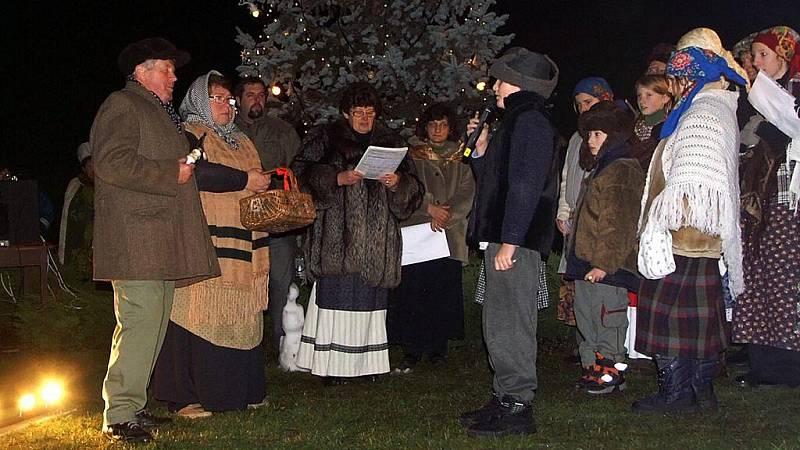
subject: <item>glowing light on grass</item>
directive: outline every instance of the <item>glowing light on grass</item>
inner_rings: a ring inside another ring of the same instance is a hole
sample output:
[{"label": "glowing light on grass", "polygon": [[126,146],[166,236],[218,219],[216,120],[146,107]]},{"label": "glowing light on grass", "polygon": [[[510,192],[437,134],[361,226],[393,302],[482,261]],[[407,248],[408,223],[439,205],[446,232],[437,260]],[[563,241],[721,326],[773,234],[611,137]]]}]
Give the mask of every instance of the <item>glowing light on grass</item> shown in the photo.
[{"label": "glowing light on grass", "polygon": [[28,412],[32,410],[36,407],[37,401],[36,396],[32,393],[26,393],[19,398],[18,403],[18,408],[21,414]]},{"label": "glowing light on grass", "polygon": [[39,396],[43,401],[45,405],[52,405],[60,403],[63,399],[64,395],[64,390],[63,386],[60,382],[49,380],[44,383],[41,388],[39,392]]}]

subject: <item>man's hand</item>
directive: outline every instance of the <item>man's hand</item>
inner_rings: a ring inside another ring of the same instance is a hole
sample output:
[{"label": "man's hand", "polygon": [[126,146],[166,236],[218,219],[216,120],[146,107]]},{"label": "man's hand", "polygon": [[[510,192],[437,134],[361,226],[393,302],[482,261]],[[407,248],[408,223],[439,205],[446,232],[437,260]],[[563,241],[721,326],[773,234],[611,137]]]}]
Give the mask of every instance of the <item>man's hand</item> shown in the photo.
[{"label": "man's hand", "polygon": [[344,171],[337,174],[337,185],[342,186],[352,185],[357,183],[363,179],[363,175],[359,172],[352,170],[347,170],[349,171]]},{"label": "man's hand", "polygon": [[269,187],[270,181],[270,177],[264,174],[264,172],[260,169],[252,169],[247,171],[248,177],[247,184],[245,188],[250,191],[259,193],[266,191]]},{"label": "man's hand", "polygon": [[[482,156],[486,149],[488,144],[488,132],[489,128],[488,125],[484,124],[480,135],[476,143],[474,151],[478,156]],[[476,112],[473,118],[471,118],[467,126],[467,136],[471,135],[472,133],[477,127],[479,120],[479,113]]]},{"label": "man's hand", "polygon": [[436,232],[444,231],[451,217],[451,214],[449,210],[450,206],[448,205],[444,205],[428,204],[427,211],[432,218],[431,225],[432,230]]},{"label": "man's hand", "polygon": [[505,271],[513,268],[513,265],[515,261],[513,258],[517,246],[512,244],[502,243],[500,249],[496,255],[494,261],[495,271]]},{"label": "man's hand", "polygon": [[191,178],[196,167],[192,164],[186,164],[186,159],[187,158],[183,157],[178,160],[179,164],[178,184],[184,184],[188,182]]},{"label": "man's hand", "polygon": [[593,268],[590,272],[588,272],[584,278],[584,280],[594,284],[602,281],[607,275],[607,273],[601,269],[597,268]]}]

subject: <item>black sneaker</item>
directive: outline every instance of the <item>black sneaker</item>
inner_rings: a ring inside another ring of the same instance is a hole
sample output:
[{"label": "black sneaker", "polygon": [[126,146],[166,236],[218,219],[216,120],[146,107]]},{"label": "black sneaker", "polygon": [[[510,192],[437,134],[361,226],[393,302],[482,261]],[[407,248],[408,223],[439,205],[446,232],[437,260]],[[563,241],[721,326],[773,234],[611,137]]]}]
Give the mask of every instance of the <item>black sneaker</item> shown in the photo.
[{"label": "black sneaker", "polygon": [[405,354],[396,368],[395,367],[394,373],[401,374],[407,374],[412,372],[420,360],[419,356],[411,354]]},{"label": "black sneaker", "polygon": [[433,354],[428,357],[429,362],[432,366],[439,367],[446,366],[447,364],[447,357],[441,354]]},{"label": "black sneaker", "polygon": [[148,410],[144,409],[136,413],[135,417],[136,421],[144,428],[148,430],[157,428],[160,426],[168,424],[172,422],[172,418],[152,415]]},{"label": "black sneaker", "polygon": [[104,436],[113,441],[117,441],[133,443],[145,443],[153,441],[153,436],[136,421],[107,425],[103,431]]},{"label": "black sneaker", "polygon": [[508,397],[504,397],[503,401],[500,402],[500,413],[493,416],[487,421],[474,424],[467,429],[467,435],[474,438],[481,437],[500,437],[510,435],[526,435],[535,433],[536,429],[531,405],[514,401]]},{"label": "black sneaker", "polygon": [[492,395],[491,399],[483,406],[481,408],[463,413],[459,418],[459,421],[463,426],[468,427],[478,423],[487,421],[501,412],[502,408],[501,402],[499,400],[496,396]]}]

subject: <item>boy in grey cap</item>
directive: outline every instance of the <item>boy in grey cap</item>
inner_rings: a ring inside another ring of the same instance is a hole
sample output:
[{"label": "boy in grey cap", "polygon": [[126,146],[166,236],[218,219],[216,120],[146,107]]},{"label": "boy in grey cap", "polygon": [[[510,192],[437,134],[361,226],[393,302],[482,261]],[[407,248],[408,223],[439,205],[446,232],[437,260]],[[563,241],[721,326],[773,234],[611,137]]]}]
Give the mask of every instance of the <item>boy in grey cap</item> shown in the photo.
[{"label": "boy in grey cap", "polygon": [[[470,161],[477,179],[476,193],[468,231],[469,239],[485,248],[486,288],[483,310],[483,331],[490,363],[494,371],[493,394],[489,402],[480,409],[462,414],[460,420],[472,437],[492,437],[513,434],[530,434],[536,431],[531,405],[537,385],[536,366],[536,342],[538,273],[540,264],[549,252],[553,238],[558,191],[558,166],[554,155],[558,138],[545,110],[547,98],[552,94],[558,79],[558,67],[546,56],[518,47],[510,49],[491,66],[489,73],[498,79],[494,86],[497,107],[506,110],[503,119],[491,133],[485,125]],[[473,119],[467,127],[470,133],[477,128],[477,119]]]}]

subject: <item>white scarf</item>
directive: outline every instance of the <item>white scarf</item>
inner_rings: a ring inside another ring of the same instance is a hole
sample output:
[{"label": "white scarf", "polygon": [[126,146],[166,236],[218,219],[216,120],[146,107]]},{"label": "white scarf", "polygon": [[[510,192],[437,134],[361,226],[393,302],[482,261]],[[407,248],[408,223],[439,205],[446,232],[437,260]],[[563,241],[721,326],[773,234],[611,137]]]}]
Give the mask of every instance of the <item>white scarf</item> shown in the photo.
[{"label": "white scarf", "polygon": [[[672,252],[670,230],[692,227],[706,234],[721,237],[723,257],[729,273],[729,285],[732,295],[736,298],[744,289],[742,262],[742,248],[739,212],[738,161],[739,135],[736,117],[737,93],[707,87],[696,96],[691,106],[682,116],[676,130],[666,141],[661,160],[651,162],[644,191],[639,227],[642,241],[639,252],[639,269],[645,277],[652,279],[662,278],[675,270]],[[666,187],[652,201],[646,220],[646,226],[642,229],[654,162],[662,163]]]},{"label": "white scarf", "polygon": [[798,200],[800,200],[800,170],[797,169],[800,167],[800,138],[796,138],[791,140],[786,150],[787,156],[786,166],[789,171],[791,161],[795,161],[795,166],[792,172],[789,186],[790,198],[790,210],[797,212]]}]

